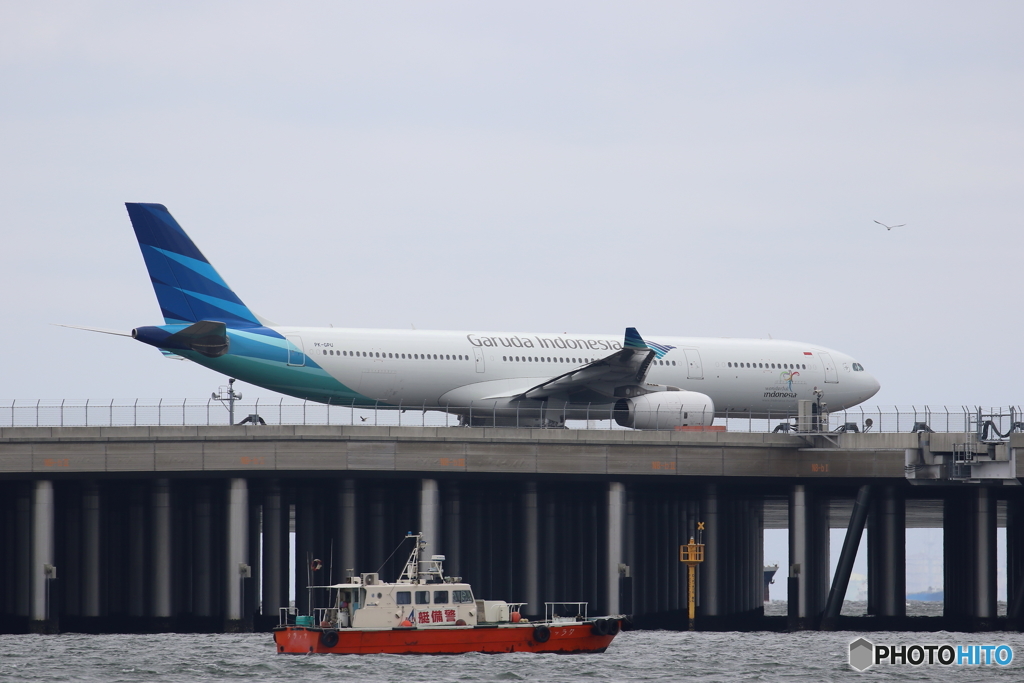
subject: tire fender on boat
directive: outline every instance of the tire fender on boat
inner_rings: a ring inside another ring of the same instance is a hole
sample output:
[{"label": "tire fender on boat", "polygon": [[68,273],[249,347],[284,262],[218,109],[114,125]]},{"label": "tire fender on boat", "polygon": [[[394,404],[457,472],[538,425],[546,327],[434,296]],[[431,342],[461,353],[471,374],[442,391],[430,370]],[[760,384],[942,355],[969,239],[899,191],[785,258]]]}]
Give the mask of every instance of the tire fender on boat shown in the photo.
[{"label": "tire fender on boat", "polygon": [[546,643],[550,638],[550,630],[547,626],[541,625],[534,628],[533,635],[534,640],[539,643]]},{"label": "tire fender on boat", "polygon": [[607,619],[607,624],[606,635],[616,636],[620,631],[620,627],[618,619],[611,618],[613,619]]},{"label": "tire fender on boat", "polygon": [[331,630],[321,632],[320,641],[321,645],[327,648],[332,648],[338,644],[339,638],[337,631]]},{"label": "tire fender on boat", "polygon": [[598,619],[593,622],[591,626],[591,634],[598,636],[604,636],[608,634],[608,625],[605,619]]}]

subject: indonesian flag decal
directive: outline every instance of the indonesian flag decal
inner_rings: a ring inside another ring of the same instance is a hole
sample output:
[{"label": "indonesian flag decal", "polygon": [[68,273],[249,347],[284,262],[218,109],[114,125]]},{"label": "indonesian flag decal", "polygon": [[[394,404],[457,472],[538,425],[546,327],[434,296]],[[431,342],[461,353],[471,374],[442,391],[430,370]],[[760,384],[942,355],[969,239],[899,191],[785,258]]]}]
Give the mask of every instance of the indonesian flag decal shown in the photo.
[{"label": "indonesian flag decal", "polygon": [[809,356],[813,355],[813,353],[811,352],[803,352],[804,355]]}]

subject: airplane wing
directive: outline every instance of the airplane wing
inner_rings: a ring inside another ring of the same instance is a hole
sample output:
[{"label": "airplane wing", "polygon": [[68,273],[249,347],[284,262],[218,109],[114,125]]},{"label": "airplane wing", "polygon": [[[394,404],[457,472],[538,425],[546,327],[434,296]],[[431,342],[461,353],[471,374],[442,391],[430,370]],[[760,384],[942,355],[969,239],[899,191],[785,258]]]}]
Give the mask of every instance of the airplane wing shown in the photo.
[{"label": "airplane wing", "polygon": [[627,328],[623,348],[606,357],[578,367],[526,389],[505,395],[513,399],[536,400],[558,398],[574,403],[588,403],[607,402],[609,398],[625,398],[663,390],[661,386],[649,384],[645,381],[651,364],[674,347],[645,342],[635,328]]}]

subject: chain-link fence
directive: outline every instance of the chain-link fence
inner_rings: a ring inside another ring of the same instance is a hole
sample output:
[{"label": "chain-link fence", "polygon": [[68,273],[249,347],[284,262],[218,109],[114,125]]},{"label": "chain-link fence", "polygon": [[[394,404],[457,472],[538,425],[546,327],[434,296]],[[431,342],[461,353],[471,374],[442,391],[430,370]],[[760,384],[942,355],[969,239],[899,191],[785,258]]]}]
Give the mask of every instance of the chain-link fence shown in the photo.
[{"label": "chain-link fence", "polygon": [[[466,424],[536,429],[541,422],[574,429],[624,429],[607,406],[590,407],[573,406],[562,411],[532,406],[496,408],[492,405],[436,405],[362,406],[354,403],[339,405],[281,399],[274,400],[234,401],[232,420],[228,402],[212,399],[49,400],[0,400],[0,427],[56,427],[195,426],[249,423],[279,425],[357,425],[427,427],[454,427]],[[884,406],[856,408],[824,415],[828,431],[847,431],[892,433],[928,430],[939,432],[974,432],[987,423],[1002,435],[1020,429],[1021,407],[982,408],[967,406]],[[715,417],[714,428],[735,432],[761,433],[787,430],[796,425],[795,413],[769,414],[753,417],[745,413]],[[674,408],[652,416],[654,429],[671,430],[681,421]]]}]

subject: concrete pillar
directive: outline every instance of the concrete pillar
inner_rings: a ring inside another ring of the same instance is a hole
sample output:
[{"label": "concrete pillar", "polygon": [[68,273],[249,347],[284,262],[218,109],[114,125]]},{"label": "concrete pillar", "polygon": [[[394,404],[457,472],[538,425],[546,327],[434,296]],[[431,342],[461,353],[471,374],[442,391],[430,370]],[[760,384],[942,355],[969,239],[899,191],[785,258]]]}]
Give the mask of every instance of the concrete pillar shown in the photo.
[{"label": "concrete pillar", "polygon": [[32,574],[33,561],[32,556],[33,541],[32,522],[32,490],[27,486],[19,486],[20,491],[15,503],[14,523],[15,527],[14,602],[14,613],[20,616],[30,617],[32,610],[31,602],[33,581]]},{"label": "concrete pillar", "polygon": [[169,479],[157,479],[153,486],[152,497],[151,554],[152,552],[151,615],[157,619],[168,619],[172,616],[171,551],[172,542],[171,533],[171,493]]},{"label": "concrete pillar", "polygon": [[128,529],[128,612],[129,616],[141,618],[145,616],[146,554],[146,507],[145,492],[141,485],[133,484],[130,490]]},{"label": "concrete pillar", "polygon": [[422,539],[427,544],[420,556],[425,560],[429,560],[432,554],[440,554],[441,543],[440,534],[440,500],[437,480],[431,479],[422,479],[420,490],[420,511],[419,515],[420,531],[423,535]]},{"label": "concrete pillar", "polygon": [[795,485],[790,495],[789,508],[790,610],[791,628],[817,629],[818,620],[825,603],[829,586],[829,521],[827,501],[815,495],[804,485]]},{"label": "concrete pillar", "polygon": [[358,533],[358,518],[357,495],[355,481],[351,479],[344,479],[339,494],[339,504],[340,518],[339,522],[340,538],[340,552],[341,570],[340,574],[342,578],[352,575],[356,575],[359,571],[357,551]]},{"label": "concrete pillar", "polygon": [[384,501],[386,493],[383,489],[375,488],[371,492],[371,497],[368,529],[369,533],[370,561],[367,567],[367,571],[376,571],[385,561],[387,557],[384,539],[386,522]]},{"label": "concrete pillar", "polygon": [[996,537],[997,533],[996,502],[994,492],[989,487],[978,488],[974,502],[975,512],[974,526],[972,530],[975,542],[974,547],[974,573],[976,580],[974,615],[985,627],[994,621],[997,615],[996,607],[997,585],[997,554]]},{"label": "concrete pillar", "polygon": [[1010,627],[1019,630],[1024,630],[1024,499],[1019,496],[1007,499],[1006,558],[1007,596],[1008,616],[1010,620]]},{"label": "concrete pillar", "polygon": [[288,606],[288,589],[287,574],[289,565],[287,557],[290,546],[288,534],[287,505],[282,504],[282,492],[277,480],[271,480],[267,485],[264,493],[262,519],[262,607],[261,612],[264,617],[273,617],[278,615],[279,608]]},{"label": "concrete pillar", "polygon": [[893,486],[886,486],[879,489],[871,505],[871,511],[868,522],[868,614],[886,617],[904,617],[906,613],[906,561],[905,502],[901,493]]},{"label": "concrete pillar", "polygon": [[193,580],[193,600],[192,611],[194,616],[209,617],[213,615],[213,595],[212,504],[210,485],[202,484],[196,487],[194,517]]},{"label": "concrete pillar", "polygon": [[453,483],[446,487],[442,499],[442,536],[446,557],[445,568],[447,575],[462,576],[461,549],[461,492],[457,483]]},{"label": "concrete pillar", "polygon": [[623,543],[626,509],[626,492],[625,485],[620,482],[610,482],[608,487],[607,498],[608,509],[606,575],[605,597],[608,614],[618,614],[620,610],[619,597],[619,590],[620,564],[625,564]]},{"label": "concrete pillar", "polygon": [[962,620],[966,627],[975,630],[989,630],[995,626],[996,608],[996,515],[995,496],[990,488],[980,487],[968,490],[950,490],[945,492],[943,529],[944,543],[944,615]]},{"label": "concrete pillar", "polygon": [[100,573],[101,513],[101,499],[99,487],[95,482],[90,482],[85,485],[82,502],[82,613],[86,617],[97,617],[101,615],[101,577]]},{"label": "concrete pillar", "polygon": [[240,565],[248,564],[248,492],[246,479],[234,478],[229,481],[227,513],[227,563],[225,575],[225,605],[226,629],[231,630],[243,630],[242,574],[240,572]]},{"label": "concrete pillar", "polygon": [[527,482],[523,494],[523,546],[522,553],[523,563],[522,567],[524,587],[524,600],[528,603],[523,613],[533,615],[542,614],[543,610],[540,601],[539,568],[539,505],[537,487],[536,482]]},{"label": "concrete pillar", "polygon": [[250,624],[260,612],[260,589],[262,582],[260,547],[262,535],[262,490],[258,490],[249,494],[248,513],[248,532],[246,562],[250,568],[250,577],[245,579],[243,616]]},{"label": "concrete pillar", "polygon": [[719,511],[719,498],[716,486],[712,484],[706,487],[702,508],[704,527],[705,560],[699,568],[700,582],[700,613],[705,616],[719,616],[721,607],[719,597],[719,584],[721,567],[719,561],[722,549],[721,545],[726,537],[722,532]]},{"label": "concrete pillar", "polygon": [[32,517],[31,608],[30,616],[33,632],[48,632],[53,630],[53,623],[57,616],[55,607],[50,600],[50,581],[53,574],[52,566],[54,562],[54,494],[52,482],[48,480],[35,481],[33,496]]}]

